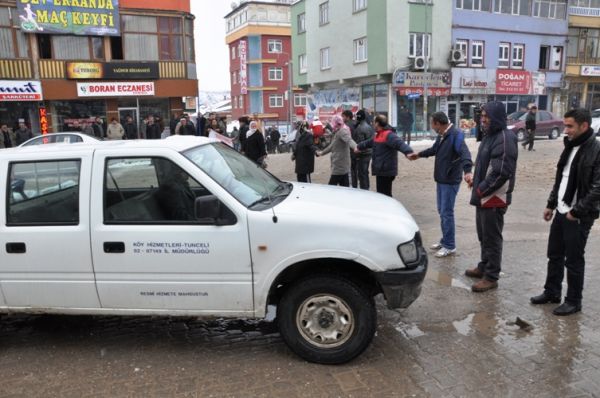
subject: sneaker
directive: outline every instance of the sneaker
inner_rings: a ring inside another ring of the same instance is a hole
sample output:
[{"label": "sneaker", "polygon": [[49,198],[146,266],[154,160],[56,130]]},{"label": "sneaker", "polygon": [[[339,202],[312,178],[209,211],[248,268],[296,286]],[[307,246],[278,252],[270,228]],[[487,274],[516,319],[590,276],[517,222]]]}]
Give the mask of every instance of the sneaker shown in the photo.
[{"label": "sneaker", "polygon": [[440,250],[435,253],[435,257],[441,258],[443,257],[447,257],[455,254],[456,253],[456,249],[449,249],[442,247]]},{"label": "sneaker", "polygon": [[433,250],[437,251],[443,248],[443,247],[440,242],[433,244],[430,246],[431,251],[432,250]]}]

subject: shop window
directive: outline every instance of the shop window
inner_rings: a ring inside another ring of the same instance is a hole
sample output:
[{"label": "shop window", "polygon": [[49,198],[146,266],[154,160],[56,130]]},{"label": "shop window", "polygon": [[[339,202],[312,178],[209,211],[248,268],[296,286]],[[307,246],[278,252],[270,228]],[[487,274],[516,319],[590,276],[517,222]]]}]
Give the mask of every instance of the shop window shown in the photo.
[{"label": "shop window", "polygon": [[74,121],[90,120],[91,118],[100,117],[106,120],[106,107],[105,100],[84,100],[62,101],[50,101],[51,109],[53,131],[70,131]]},{"label": "shop window", "polygon": [[7,212],[7,226],[58,225],[77,225],[79,221],[79,185],[81,160],[62,160],[47,162],[28,162],[11,164],[9,169],[11,191],[8,195]]},{"label": "shop window", "polygon": [[378,84],[376,85],[366,85],[362,87],[362,108],[369,110],[371,110],[376,114],[382,114],[387,116],[389,111],[389,105],[388,84]]},{"label": "shop window", "polygon": [[38,35],[37,36],[37,42],[38,46],[39,56],[42,59],[51,59],[52,57],[52,50],[51,35],[40,34]]}]

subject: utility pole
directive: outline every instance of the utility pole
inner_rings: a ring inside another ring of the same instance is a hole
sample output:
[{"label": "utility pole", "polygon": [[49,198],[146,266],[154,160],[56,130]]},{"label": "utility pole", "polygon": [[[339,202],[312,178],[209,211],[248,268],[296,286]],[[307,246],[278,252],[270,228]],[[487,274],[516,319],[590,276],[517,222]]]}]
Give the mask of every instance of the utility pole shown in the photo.
[{"label": "utility pole", "polygon": [[288,86],[288,106],[288,122],[289,126],[288,135],[293,131],[293,125],[294,103],[293,80],[293,62],[290,55],[288,63],[288,81],[289,79]]},{"label": "utility pole", "polygon": [[428,78],[429,64],[432,34],[430,35],[428,27],[429,2],[425,1],[425,33],[423,46],[423,50],[425,57],[424,77],[423,100],[423,120],[424,136],[427,132],[428,120]]}]

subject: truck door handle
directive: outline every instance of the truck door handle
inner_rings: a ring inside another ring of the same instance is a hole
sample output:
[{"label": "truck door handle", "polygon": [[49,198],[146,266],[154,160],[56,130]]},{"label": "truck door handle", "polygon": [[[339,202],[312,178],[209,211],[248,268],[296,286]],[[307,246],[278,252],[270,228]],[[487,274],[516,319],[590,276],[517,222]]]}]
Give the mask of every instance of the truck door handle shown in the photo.
[{"label": "truck door handle", "polygon": [[6,243],[6,252],[12,254],[21,254],[26,253],[26,244],[22,242],[9,242],[11,243]]},{"label": "truck door handle", "polygon": [[124,253],[125,251],[125,246],[124,242],[104,242],[104,252],[107,253]]}]

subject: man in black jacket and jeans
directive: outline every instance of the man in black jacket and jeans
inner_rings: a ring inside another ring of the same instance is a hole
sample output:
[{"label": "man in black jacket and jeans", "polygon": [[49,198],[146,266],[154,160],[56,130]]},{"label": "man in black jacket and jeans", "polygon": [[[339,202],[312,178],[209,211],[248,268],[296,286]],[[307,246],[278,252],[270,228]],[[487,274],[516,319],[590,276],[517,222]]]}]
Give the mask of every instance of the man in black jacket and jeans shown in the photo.
[{"label": "man in black jacket and jeans", "polygon": [[456,254],[454,211],[455,201],[464,172],[465,181],[472,181],[472,176],[471,172],[472,166],[471,154],[465,142],[464,133],[453,126],[444,112],[435,112],[431,117],[431,126],[438,134],[435,142],[432,147],[409,156],[410,160],[435,156],[434,179],[437,184],[437,208],[441,219],[442,239],[431,246],[431,250],[436,250],[435,256],[440,258]]},{"label": "man in black jacket and jeans", "polygon": [[549,221],[554,217],[550,229],[547,253],[549,261],[545,286],[543,294],[531,298],[531,304],[560,303],[564,268],[567,268],[567,280],[568,288],[564,303],[553,310],[554,315],[569,315],[580,311],[581,307],[585,262],[584,254],[588,236],[595,219],[599,218],[600,200],[600,144],[596,139],[591,126],[591,113],[585,109],[574,109],[567,112],[564,116],[565,132],[567,136],[564,141],[565,147],[558,162],[556,178],[543,215],[544,220]]},{"label": "man in black jacket and jeans", "polygon": [[527,132],[527,136],[522,145],[524,150],[528,144],[528,151],[533,151],[534,144],[536,131],[536,122],[537,106],[533,105],[530,108],[527,114],[525,122],[525,127]]},{"label": "man in black jacket and jeans", "polygon": [[507,129],[506,122],[506,111],[503,102],[492,101],[482,106],[481,119],[481,126],[484,134],[478,150],[473,178],[468,182],[472,187],[471,204],[476,207],[476,220],[477,232],[481,250],[481,259],[476,268],[466,270],[465,275],[474,278],[482,279],[471,286],[473,292],[483,292],[497,288],[500,274],[502,257],[504,216],[511,202],[514,187],[518,154],[518,143],[517,138],[513,132]]}]

